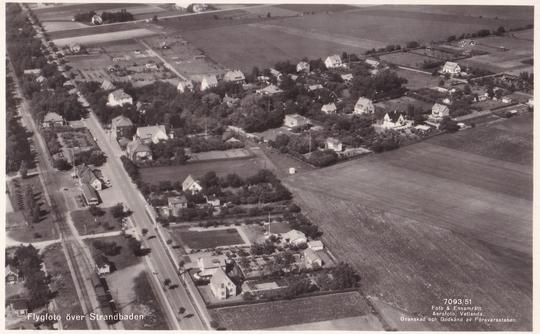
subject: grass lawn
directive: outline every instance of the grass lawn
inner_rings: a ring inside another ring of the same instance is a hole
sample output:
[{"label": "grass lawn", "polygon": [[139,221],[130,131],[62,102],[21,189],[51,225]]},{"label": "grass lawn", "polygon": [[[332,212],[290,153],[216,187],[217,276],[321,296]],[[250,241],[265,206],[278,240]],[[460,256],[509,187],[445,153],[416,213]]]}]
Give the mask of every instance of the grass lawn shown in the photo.
[{"label": "grass lawn", "polygon": [[238,232],[235,228],[203,231],[191,231],[184,229],[173,229],[170,230],[173,233],[174,237],[178,239],[178,243],[182,244],[192,249],[205,249],[238,244],[244,244],[244,241]]},{"label": "grass lawn", "polygon": [[178,181],[183,182],[186,177],[191,174],[196,178],[201,177],[206,173],[213,170],[220,177],[230,173],[234,172],[243,177],[247,177],[253,175],[264,168],[264,162],[262,158],[256,157],[247,159],[222,160],[218,161],[194,163],[189,163],[185,165],[177,166],[142,168],[140,170],[141,177],[143,181],[149,184],[158,184],[162,181],[169,181],[174,182]]},{"label": "grass lawn", "polygon": [[78,232],[82,235],[104,233],[104,232],[117,231],[121,229],[121,223],[114,218],[110,212],[111,208],[104,208],[105,214],[102,216],[95,217],[90,214],[89,209],[77,210],[70,213],[75,226]]},{"label": "grass lawn", "polygon": [[362,296],[356,292],[318,296],[256,304],[240,306],[219,308],[210,310],[211,315],[220,325],[228,330],[253,330],[266,329],[276,327],[315,322],[365,315],[369,313],[369,308]]},{"label": "grass lawn", "polygon": [[78,329],[87,329],[86,321],[82,320],[66,320],[65,315],[68,314],[83,314],[83,312],[72,278],[64,253],[60,244],[55,244],[46,248],[43,254],[43,258],[48,274],[52,277],[51,290],[59,292],[56,298],[56,304],[58,308],[58,312],[62,317],[63,329],[67,329],[71,330]]},{"label": "grass lawn", "polygon": [[114,264],[116,270],[120,270],[129,266],[134,265],[142,261],[142,258],[135,256],[129,247],[128,240],[129,242],[129,238],[122,235],[118,236],[114,236],[110,237],[87,239],[83,241],[90,246],[90,249],[94,258],[95,258],[99,255],[102,255],[102,252],[94,247],[93,242],[98,240],[104,242],[114,242],[121,247],[119,254],[112,256],[107,256],[108,260]]}]

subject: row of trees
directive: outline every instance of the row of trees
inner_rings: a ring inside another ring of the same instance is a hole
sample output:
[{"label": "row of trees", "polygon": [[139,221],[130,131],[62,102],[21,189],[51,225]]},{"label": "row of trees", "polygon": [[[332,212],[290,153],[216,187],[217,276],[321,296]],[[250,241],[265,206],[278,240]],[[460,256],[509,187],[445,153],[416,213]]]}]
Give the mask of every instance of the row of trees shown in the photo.
[{"label": "row of trees", "polygon": [[[100,16],[104,23],[126,22],[134,20],[134,16],[129,12],[125,9],[121,9],[120,11],[114,12],[105,12],[107,11],[102,12]],[[74,20],[78,22],[83,22],[87,23],[91,22],[92,18],[98,14],[93,10],[83,13],[78,13],[73,16]]]}]

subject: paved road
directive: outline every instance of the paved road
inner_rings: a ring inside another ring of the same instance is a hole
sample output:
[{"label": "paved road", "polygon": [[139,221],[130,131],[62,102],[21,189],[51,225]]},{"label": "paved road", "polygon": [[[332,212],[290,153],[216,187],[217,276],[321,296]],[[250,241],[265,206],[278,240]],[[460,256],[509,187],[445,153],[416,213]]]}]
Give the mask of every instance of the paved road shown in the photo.
[{"label": "paved road", "polygon": [[[108,157],[108,162],[112,174],[110,176],[113,186],[120,188],[123,198],[119,200],[126,204],[129,209],[133,211],[131,219],[139,229],[145,228],[150,231],[154,231],[154,225],[148,217],[146,211],[146,202],[125,171],[119,157],[122,151],[114,140],[109,140],[109,136],[100,125],[94,113],[92,111],[89,117],[83,121],[97,140],[98,144]],[[149,263],[153,266],[156,278],[161,283],[167,278],[171,280],[171,285],[178,285],[178,288],[172,290],[168,289],[164,292],[167,298],[169,305],[165,305],[169,312],[177,313],[181,306],[186,309],[186,313],[193,314],[191,318],[183,319],[179,325],[180,329],[197,330],[206,329],[206,325],[199,315],[198,311],[192,304],[190,296],[183,286],[178,275],[175,267],[169,258],[164,244],[157,237],[149,240],[144,240],[144,244],[152,250],[149,256]]]}]

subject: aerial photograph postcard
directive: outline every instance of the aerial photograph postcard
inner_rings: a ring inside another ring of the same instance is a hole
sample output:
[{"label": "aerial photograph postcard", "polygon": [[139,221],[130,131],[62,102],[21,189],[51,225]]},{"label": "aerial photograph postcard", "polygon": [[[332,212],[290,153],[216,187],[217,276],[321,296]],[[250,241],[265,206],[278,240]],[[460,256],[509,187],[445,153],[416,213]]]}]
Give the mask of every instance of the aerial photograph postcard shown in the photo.
[{"label": "aerial photograph postcard", "polygon": [[533,215],[534,5],[424,5],[376,3],[141,3],[131,3],[79,2],[4,2],[4,146],[5,265],[3,330],[133,330],[412,331],[533,332]]}]

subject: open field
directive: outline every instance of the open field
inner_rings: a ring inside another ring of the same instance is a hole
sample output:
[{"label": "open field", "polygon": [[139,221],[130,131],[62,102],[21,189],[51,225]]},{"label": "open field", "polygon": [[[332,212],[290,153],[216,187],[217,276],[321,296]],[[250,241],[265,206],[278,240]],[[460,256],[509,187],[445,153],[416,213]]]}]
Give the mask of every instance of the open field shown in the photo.
[{"label": "open field", "polygon": [[404,78],[409,81],[404,85],[410,90],[414,90],[425,87],[430,87],[437,86],[440,79],[438,76],[433,76],[426,74],[397,68],[396,72],[399,76]]},{"label": "open field", "polygon": [[43,260],[48,274],[52,277],[51,290],[58,293],[55,299],[57,308],[56,312],[62,316],[62,323],[63,329],[73,330],[76,329],[87,329],[86,321],[82,320],[66,320],[66,314],[83,314],[80,303],[64,253],[60,244],[57,244],[46,247],[43,254]]},{"label": "open field", "polygon": [[465,6],[451,5],[438,6],[428,5],[417,5],[413,6],[407,5],[393,5],[391,6],[385,6],[395,10],[431,14],[454,15],[466,17],[473,19],[487,18],[509,20],[516,20],[533,21],[534,11],[532,6],[489,6],[469,5]]},{"label": "open field", "polygon": [[219,161],[189,163],[185,165],[161,167],[141,168],[140,173],[143,181],[150,184],[157,184],[162,181],[181,182],[190,174],[197,178],[203,176],[206,172],[215,171],[218,176],[223,176],[229,173],[234,172],[243,177],[250,176],[265,168],[265,164],[263,159],[259,157],[254,157],[247,159],[221,160]]},{"label": "open field", "polygon": [[74,43],[82,44],[88,46],[102,43],[107,42],[137,38],[148,36],[156,34],[154,31],[148,29],[140,28],[139,29],[123,30],[125,31],[103,33],[89,34],[82,36],[70,37],[66,38],[54,39],[53,41],[58,47],[62,47]]},{"label": "open field", "polygon": [[[515,323],[497,325],[497,330],[531,330],[532,240],[532,166],[494,159],[462,150],[459,142],[442,146],[438,143],[452,134],[439,137],[393,151],[290,177],[285,181],[309,216],[323,231],[323,240],[336,257],[353,264],[362,277],[364,292],[411,314],[430,314],[431,305],[438,305],[444,297],[465,295],[485,310],[484,316],[505,316],[517,318]],[[517,136],[531,125],[519,119],[520,124],[500,123],[489,126],[505,127],[508,136]],[[476,128],[454,135],[473,136],[484,129]],[[509,146],[508,150],[524,150],[523,155],[531,154],[530,147]],[[484,135],[484,143],[489,142],[501,134],[491,131],[492,137]],[[458,324],[444,323],[451,329],[466,329]],[[479,329],[491,328],[477,324]]]},{"label": "open field", "polygon": [[441,136],[431,139],[431,143],[467,152],[484,156],[488,158],[511,162],[527,166],[532,166],[533,160],[533,114],[525,114],[518,117],[500,122],[495,125],[459,132],[452,136]]},{"label": "open field", "polygon": [[512,18],[508,19],[480,18],[466,15],[466,13],[429,13],[414,10],[402,11],[392,6],[372,6],[340,11],[318,11],[314,14],[295,17],[265,19],[247,18],[241,13],[236,14],[239,18],[209,21],[207,25],[197,22],[190,26],[188,21],[160,23],[166,27],[182,33],[184,38],[205,52],[208,57],[227,67],[249,70],[254,66],[264,67],[273,65],[278,61],[286,60],[297,61],[305,56],[312,58],[323,57],[343,51],[361,53],[372,48],[379,48],[391,44],[403,44],[412,40],[424,42],[445,40],[449,35],[474,32],[483,29],[495,29],[501,25],[512,27],[522,26],[530,22]]},{"label": "open field", "polygon": [[410,52],[400,52],[398,53],[393,53],[380,56],[380,59],[387,62],[400,66],[415,68],[423,70],[422,66],[424,62],[437,61],[437,59],[423,55],[418,54]]},{"label": "open field", "polygon": [[383,331],[384,329],[382,325],[375,315],[369,313],[368,315],[331,320],[314,322],[273,328],[267,330],[292,331],[308,331],[331,330],[339,331],[342,330],[355,331],[369,329],[373,331]]},{"label": "open field", "polygon": [[[483,38],[477,40],[479,44],[472,49],[489,52],[489,54],[476,56],[458,62],[464,65],[477,67],[489,70],[495,72],[517,72],[524,71],[533,72],[533,66],[522,62],[533,58],[533,41],[529,39],[520,39],[515,37],[516,34],[523,34],[527,36],[532,29],[509,34],[506,36],[491,36]],[[499,49],[502,47],[506,48],[506,50]]]},{"label": "open field", "polygon": [[183,245],[191,249],[206,249],[224,246],[236,245],[245,243],[241,236],[235,228],[211,230],[199,231],[192,231],[182,228],[172,228],[171,231],[175,239],[178,239],[178,243]]},{"label": "open field", "polygon": [[[230,330],[250,330],[265,329],[282,326],[286,326],[360,316],[369,314],[369,308],[362,296],[356,292],[310,297],[249,305],[219,308],[210,310],[211,315],[217,320],[220,326]],[[361,328],[367,330],[371,329],[375,330],[381,327],[379,322],[374,319],[371,323],[374,328]]]}]

